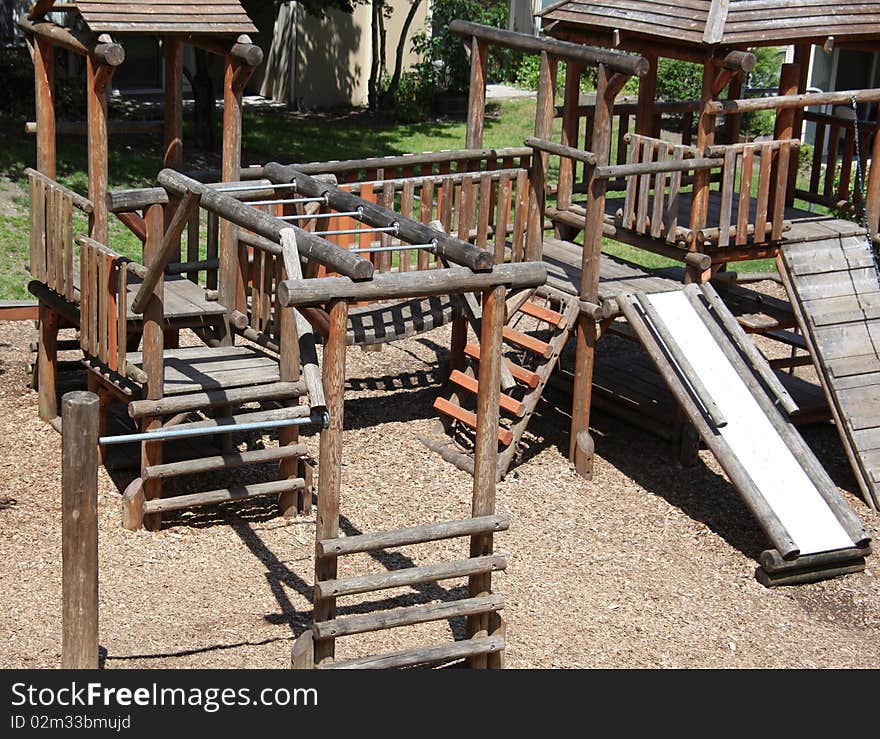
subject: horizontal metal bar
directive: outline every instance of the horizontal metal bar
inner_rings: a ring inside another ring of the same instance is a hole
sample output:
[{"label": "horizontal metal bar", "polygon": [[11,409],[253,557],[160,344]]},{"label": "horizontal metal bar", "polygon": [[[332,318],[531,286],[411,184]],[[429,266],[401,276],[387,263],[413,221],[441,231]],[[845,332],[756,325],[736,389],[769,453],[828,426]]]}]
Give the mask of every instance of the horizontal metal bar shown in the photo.
[{"label": "horizontal metal bar", "polygon": [[282,220],[289,221],[319,219],[327,219],[335,217],[358,217],[362,215],[362,211],[350,211],[346,212],[338,212],[307,214],[302,214],[283,216],[277,216]]},{"label": "horizontal metal bar", "polygon": [[326,203],[328,199],[325,197],[304,197],[300,198],[287,198],[266,200],[248,201],[248,204],[252,206],[265,205],[275,205],[296,204],[300,204],[317,202]]},{"label": "horizontal metal bar", "polygon": [[436,243],[431,243],[429,244],[416,244],[418,245],[404,244],[390,246],[366,248],[347,249],[352,253],[375,252],[400,251],[422,249],[430,251],[434,251],[436,248]]},{"label": "horizontal metal bar", "polygon": [[395,225],[394,226],[384,227],[373,227],[337,230],[321,231],[309,232],[314,235],[319,236],[341,235],[350,234],[361,234],[374,232],[379,233],[392,233],[396,234],[399,230],[399,226]]},{"label": "horizontal metal bar", "polygon": [[126,443],[158,441],[177,438],[188,438],[202,436],[208,436],[242,431],[263,430],[293,426],[320,425],[324,428],[329,428],[329,415],[325,412],[319,416],[314,415],[302,418],[283,419],[241,424],[231,423],[225,425],[187,429],[170,429],[148,432],[123,435],[100,437],[99,444],[104,445],[122,444]]},{"label": "horizontal metal bar", "polygon": [[265,184],[236,187],[231,187],[215,188],[219,191],[224,193],[239,192],[245,192],[258,190],[277,189],[295,189],[295,183],[269,183]]}]

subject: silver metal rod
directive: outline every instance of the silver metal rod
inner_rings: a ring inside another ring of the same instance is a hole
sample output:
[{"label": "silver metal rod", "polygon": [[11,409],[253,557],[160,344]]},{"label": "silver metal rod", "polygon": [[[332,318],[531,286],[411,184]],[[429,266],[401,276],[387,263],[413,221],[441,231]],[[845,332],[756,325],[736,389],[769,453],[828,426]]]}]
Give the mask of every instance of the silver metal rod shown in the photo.
[{"label": "silver metal rod", "polygon": [[389,227],[375,227],[337,230],[321,231],[309,232],[314,235],[319,236],[342,235],[348,234],[381,233],[395,233],[399,230],[399,226],[391,226]]},{"label": "silver metal rod", "polygon": [[303,214],[284,216],[278,216],[279,219],[287,221],[321,219],[327,219],[335,217],[357,217],[361,215],[361,211],[352,211],[348,212],[335,212],[327,213]]},{"label": "silver metal rod", "polygon": [[369,248],[363,248],[349,249],[347,250],[353,253],[374,252],[399,251],[423,249],[430,251],[434,251],[437,244],[431,243],[429,244],[420,244],[416,245],[406,244],[402,244],[394,246],[389,246]]},{"label": "silver metal rod", "polygon": [[241,431],[262,430],[292,426],[321,425],[326,429],[329,425],[329,415],[325,413],[320,416],[312,416],[301,418],[296,418],[237,424],[233,422],[216,426],[187,429],[171,429],[123,435],[100,437],[98,442],[102,445],[109,445],[148,441],[158,441],[176,438],[182,438],[231,433]]},{"label": "silver metal rod", "polygon": [[272,189],[295,189],[297,183],[272,183],[268,184],[254,185],[235,187],[214,188],[225,193],[236,192],[242,192]]},{"label": "silver metal rod", "polygon": [[303,204],[308,203],[319,202],[326,203],[328,197],[325,196],[321,197],[313,197],[291,198],[265,200],[251,201],[247,201],[250,206],[267,205]]}]

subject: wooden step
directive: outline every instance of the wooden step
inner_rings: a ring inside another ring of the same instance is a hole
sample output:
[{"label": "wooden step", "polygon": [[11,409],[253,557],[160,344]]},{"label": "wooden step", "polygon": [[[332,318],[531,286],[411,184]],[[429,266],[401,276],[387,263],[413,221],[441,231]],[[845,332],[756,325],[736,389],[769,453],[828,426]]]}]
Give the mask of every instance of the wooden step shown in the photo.
[{"label": "wooden step", "polygon": [[316,669],[388,669],[458,660],[477,655],[494,653],[504,650],[505,642],[502,636],[492,636],[465,640],[428,647],[323,664],[319,665]]},{"label": "wooden step", "polygon": [[[520,366],[515,364],[509,360],[505,360],[513,378],[531,388],[536,388],[540,382],[540,377],[535,373]],[[476,361],[480,361],[480,347],[476,344],[467,344],[465,348],[465,354],[470,358]]]},{"label": "wooden step", "polygon": [[510,517],[505,514],[488,515],[452,521],[440,522],[393,530],[322,540],[317,543],[316,552],[319,557],[328,556],[338,556],[459,537],[508,530]]},{"label": "wooden step", "polygon": [[[477,380],[458,370],[454,370],[450,376],[450,382],[476,395],[479,390],[479,384]],[[509,413],[518,417],[522,416],[524,412],[524,407],[523,403],[501,392],[499,399],[499,404],[501,409]]]},{"label": "wooden step", "polygon": [[145,467],[142,476],[143,480],[165,478],[191,474],[205,473],[223,469],[231,469],[252,464],[258,464],[303,456],[309,452],[305,445],[294,444],[289,446],[275,447],[206,457]]},{"label": "wooden step", "polygon": [[144,503],[143,511],[145,515],[225,502],[252,498],[260,496],[277,494],[305,489],[305,482],[303,478],[294,479],[247,485],[240,485],[199,493],[149,500]]},{"label": "wooden step", "polygon": [[503,339],[509,343],[549,360],[552,355],[552,347],[547,343],[526,334],[505,326],[503,329]]},{"label": "wooden step", "polygon": [[490,595],[447,602],[434,603],[400,608],[392,610],[335,619],[323,622],[314,623],[312,627],[315,639],[320,640],[376,631],[457,617],[476,615],[501,610],[504,604],[501,594]]},{"label": "wooden step", "polygon": [[[438,397],[435,401],[433,406],[435,410],[456,420],[475,430],[477,426],[477,418],[475,414],[457,405],[442,397]],[[498,434],[499,442],[506,446],[510,445],[513,440],[513,434],[507,429],[499,427]]]},{"label": "wooden step", "polygon": [[506,555],[488,555],[445,563],[412,567],[386,572],[340,579],[320,581],[315,584],[315,600],[358,594],[392,588],[409,586],[419,584],[498,571],[506,569]]},{"label": "wooden step", "polygon": [[560,329],[564,329],[566,325],[565,317],[559,313],[538,305],[530,301],[523,303],[519,310],[523,313]]}]

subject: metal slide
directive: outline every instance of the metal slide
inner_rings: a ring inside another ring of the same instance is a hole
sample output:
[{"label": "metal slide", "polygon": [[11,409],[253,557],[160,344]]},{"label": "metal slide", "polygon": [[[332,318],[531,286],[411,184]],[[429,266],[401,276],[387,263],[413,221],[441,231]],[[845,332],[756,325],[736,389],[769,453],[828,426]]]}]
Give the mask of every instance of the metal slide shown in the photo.
[{"label": "metal slide", "polygon": [[777,406],[791,412],[795,405],[769,366],[710,285],[690,285],[679,291],[660,293],[626,293],[617,299],[624,313],[683,410],[743,498],[773,546],[762,554],[758,578],[765,586],[813,581],[864,569],[864,557],[870,553],[870,540],[859,520],[801,437]]},{"label": "metal slide", "polygon": [[866,502],[880,509],[880,281],[873,252],[866,238],[849,236],[797,244],[782,244],[778,261],[781,275],[830,406],[844,447]]}]

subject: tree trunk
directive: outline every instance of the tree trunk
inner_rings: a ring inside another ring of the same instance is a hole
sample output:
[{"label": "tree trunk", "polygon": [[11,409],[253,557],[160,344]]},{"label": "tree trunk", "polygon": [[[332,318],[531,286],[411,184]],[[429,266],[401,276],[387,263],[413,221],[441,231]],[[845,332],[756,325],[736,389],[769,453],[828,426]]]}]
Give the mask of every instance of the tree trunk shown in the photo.
[{"label": "tree trunk", "polygon": [[400,83],[407,38],[410,28],[421,5],[424,0],[412,0],[409,10],[403,24],[401,34],[396,47],[395,65],[394,72],[387,89],[382,96],[382,106],[388,105],[393,108],[396,104],[396,94]]},{"label": "tree trunk", "polygon": [[368,105],[371,110],[377,109],[378,105],[378,82],[380,45],[379,38],[379,20],[385,0],[373,0],[372,5],[371,40],[371,60],[370,75],[368,83]]}]

